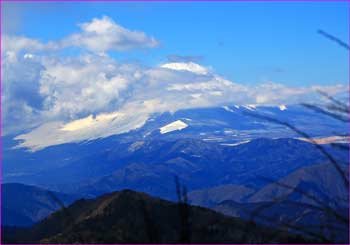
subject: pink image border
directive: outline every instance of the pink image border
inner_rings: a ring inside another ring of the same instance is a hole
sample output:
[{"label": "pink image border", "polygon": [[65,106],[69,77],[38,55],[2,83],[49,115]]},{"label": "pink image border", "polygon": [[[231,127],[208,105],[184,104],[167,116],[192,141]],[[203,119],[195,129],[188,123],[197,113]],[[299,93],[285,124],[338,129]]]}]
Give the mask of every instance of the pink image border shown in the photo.
[{"label": "pink image border", "polygon": [[[216,2],[214,3],[223,2],[248,2],[252,3],[257,2],[263,3],[264,2],[290,2],[288,3],[297,2],[299,3],[304,2],[348,2],[348,7],[347,5],[349,15],[350,17],[350,0],[248,0],[244,1],[230,0],[221,0],[217,1],[213,0],[145,0],[83,0],[0,0],[0,37],[2,37],[2,3],[5,2],[9,3],[24,2],[28,3],[31,2],[68,2],[131,2],[141,2],[145,3],[150,2],[166,2],[170,3],[179,2]],[[1,228],[2,216],[2,175],[2,162],[3,158],[2,131],[2,96],[0,102],[0,136],[1,134],[0,142],[0,193],[1,197],[0,204],[0,226]],[[2,38],[0,38],[0,55],[1,53],[0,62],[0,91],[2,91]],[[350,42],[350,18],[348,21],[348,45]],[[350,67],[350,52],[348,52],[348,63]],[[350,70],[349,68],[348,79],[348,84],[350,84]],[[0,245],[2,240],[2,229],[0,232]],[[350,123],[348,123],[348,134],[350,134]],[[350,151],[347,159],[350,161]],[[350,220],[350,208],[348,215]],[[348,114],[349,122],[350,120],[350,114]],[[350,103],[350,95],[349,97],[349,105]],[[271,245],[278,245],[276,244],[268,244]],[[349,173],[350,171],[350,164],[349,166]],[[349,238],[350,236],[350,229],[349,231]],[[236,244],[239,245],[244,245],[242,244]],[[90,245],[95,245],[94,243]],[[108,245],[107,243],[103,245]],[[350,191],[350,185],[349,188]]]}]

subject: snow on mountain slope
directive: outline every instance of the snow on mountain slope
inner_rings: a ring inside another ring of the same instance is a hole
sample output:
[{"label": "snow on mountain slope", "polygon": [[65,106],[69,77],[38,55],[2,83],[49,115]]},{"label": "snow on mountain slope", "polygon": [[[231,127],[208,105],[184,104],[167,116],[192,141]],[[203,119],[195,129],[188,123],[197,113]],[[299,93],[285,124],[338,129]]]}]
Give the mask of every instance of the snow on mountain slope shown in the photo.
[{"label": "snow on mountain slope", "polygon": [[165,134],[176,130],[181,130],[187,127],[188,127],[188,125],[182,121],[180,120],[176,120],[178,121],[175,121],[160,128],[160,132],[161,134]]},{"label": "snow on mountain slope", "polygon": [[[213,141],[223,144],[234,144],[261,137],[277,138],[300,137],[292,131],[274,123],[246,114],[248,109],[253,113],[265,115],[290,123],[314,137],[325,137],[334,136],[334,129],[337,129],[339,135],[347,130],[346,125],[323,115],[309,110],[301,106],[293,105],[285,105],[286,109],[282,111],[285,107],[273,106],[253,106],[224,105],[219,107],[184,109],[173,112],[155,113],[150,114],[145,111],[131,113],[121,110],[109,113],[93,115],[66,123],[62,122],[51,122],[34,129],[29,133],[13,136],[16,142],[11,146],[17,149],[23,148],[30,151],[38,151],[50,146],[69,143],[76,143],[100,139],[116,135],[132,142],[156,137],[164,139],[192,138]],[[168,134],[176,129],[178,133]]]},{"label": "snow on mountain slope", "polygon": [[68,123],[64,123],[60,121],[57,121],[46,123],[34,129],[30,133],[17,135],[14,139],[21,142],[14,147],[16,148],[26,148],[31,151],[37,151],[45,148],[49,146],[75,142],[82,142],[88,140],[93,140],[119,134],[126,133],[132,130],[140,128],[144,125],[149,116],[147,113],[133,113],[133,114],[122,112],[116,112],[108,114],[101,114],[94,117],[92,115],[85,118],[72,121]]},{"label": "snow on mountain slope", "polygon": [[254,105],[246,105],[242,107],[246,108],[248,110],[252,111],[256,110],[256,107],[258,106]]},{"label": "snow on mountain slope", "polygon": [[234,143],[224,143],[220,145],[229,146],[237,146],[243,144],[249,143],[251,140],[245,140],[245,141]]},{"label": "snow on mountain slope", "polygon": [[227,106],[223,106],[222,108],[227,111],[230,112],[235,112]]}]

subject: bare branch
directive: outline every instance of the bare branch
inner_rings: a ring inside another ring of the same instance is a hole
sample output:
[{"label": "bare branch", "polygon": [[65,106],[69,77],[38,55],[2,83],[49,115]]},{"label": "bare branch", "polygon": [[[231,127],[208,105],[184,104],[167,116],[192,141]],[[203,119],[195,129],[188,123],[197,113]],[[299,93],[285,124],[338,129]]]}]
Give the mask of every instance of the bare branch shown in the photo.
[{"label": "bare branch", "polygon": [[302,103],[303,106],[314,111],[328,116],[343,122],[349,122],[349,119],[341,115],[325,110],[324,109],[317,106],[305,103]]},{"label": "bare branch", "polygon": [[286,122],[264,115],[256,113],[247,112],[243,112],[243,113],[253,117],[261,119],[272,122],[277,124],[282,125],[287,127],[298,134],[306,138],[315,145],[315,146],[330,162],[334,167],[342,179],[344,185],[347,189],[349,186],[349,181],[345,173],[343,172],[341,168],[337,162],[333,157],[333,156],[326,151],[323,146],[320,145],[306,133],[300,130],[294,126]]},{"label": "bare branch", "polygon": [[346,43],[338,38],[322,30],[318,30],[317,33],[331,40],[332,41],[336,42],[337,44],[345,48],[345,49],[350,50],[350,46]]},{"label": "bare branch", "polygon": [[[347,224],[349,223],[349,219],[344,217],[335,210],[333,208],[329,207],[329,205],[318,199],[318,198],[311,194],[297,187],[294,187],[284,183],[278,182],[273,182],[276,184],[284,188],[293,190],[294,191],[304,196],[320,205],[321,206],[318,206],[306,203],[289,201],[287,202],[293,203],[299,205],[303,205],[306,207],[312,207],[315,209],[326,212],[326,213],[331,215],[338,219],[338,220]],[[263,178],[266,180],[270,181],[272,181],[267,179]]]},{"label": "bare branch", "polygon": [[325,97],[334,103],[334,104],[339,106],[343,108],[347,108],[347,110],[345,111],[349,112],[350,110],[349,111],[349,106],[345,103],[340,101],[334,97],[321,90],[317,90],[317,92],[321,94],[321,95]]}]

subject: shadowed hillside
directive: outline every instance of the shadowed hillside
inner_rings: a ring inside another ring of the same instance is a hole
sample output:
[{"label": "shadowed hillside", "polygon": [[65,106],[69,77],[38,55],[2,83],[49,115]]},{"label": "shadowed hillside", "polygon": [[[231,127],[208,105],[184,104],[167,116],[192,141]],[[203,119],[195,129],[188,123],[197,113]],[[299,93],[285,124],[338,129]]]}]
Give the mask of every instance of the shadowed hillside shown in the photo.
[{"label": "shadowed hillside", "polygon": [[90,200],[81,199],[65,209],[56,212],[29,229],[18,229],[4,228],[3,242],[8,243],[126,243],[241,243],[306,243],[305,239],[272,229],[258,226],[250,222],[245,222],[237,218],[228,217],[211,210],[194,206],[188,206],[188,216],[185,216],[189,225],[184,232],[181,209],[181,205],[188,205],[166,201],[145,194],[127,190],[105,195],[96,199]]},{"label": "shadowed hillside", "polygon": [[56,192],[52,192],[42,188],[16,183],[10,183],[8,184],[2,184],[2,225],[9,226],[29,226],[43,219],[53,212],[59,209],[63,205],[70,205],[73,201],[78,199],[77,195],[70,195]]}]

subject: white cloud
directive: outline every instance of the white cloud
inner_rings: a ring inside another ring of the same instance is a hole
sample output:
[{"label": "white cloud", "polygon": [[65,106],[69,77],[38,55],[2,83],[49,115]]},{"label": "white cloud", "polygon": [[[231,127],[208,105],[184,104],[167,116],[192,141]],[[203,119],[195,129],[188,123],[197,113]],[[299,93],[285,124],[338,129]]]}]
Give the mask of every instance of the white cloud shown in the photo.
[{"label": "white cloud", "polygon": [[[47,122],[28,133],[20,135],[16,138],[23,141],[18,147],[27,147],[33,150],[38,150],[51,145],[95,139],[125,132],[141,127],[153,113],[172,112],[177,110],[200,107],[219,106],[227,104],[239,104],[248,106],[247,108],[258,105],[277,105],[295,103],[314,98],[315,87],[294,88],[274,83],[268,83],[255,86],[247,86],[235,83],[214,74],[203,75],[192,72],[184,72],[172,69],[156,68],[143,68],[138,66],[117,64],[114,60],[107,57],[93,56],[83,56],[77,59],[65,60],[45,61],[46,70],[41,75],[39,94],[44,97],[45,104],[40,116],[46,118]],[[344,86],[337,86],[327,88],[334,93],[344,91]]]},{"label": "white cloud", "polygon": [[42,107],[43,99],[38,92],[40,86],[39,81],[41,72],[44,68],[41,64],[34,59],[27,59],[23,57],[17,57],[15,53],[9,51],[2,56],[2,89],[1,97],[2,101],[3,131],[5,134],[17,131],[26,128],[30,128],[39,124],[40,124],[40,118],[39,114]]},{"label": "white cloud", "polygon": [[172,63],[167,63],[162,65],[161,67],[164,68],[175,70],[183,71],[187,71],[195,73],[204,75],[208,73],[208,69],[195,63],[191,62],[176,62]]},{"label": "white cloud", "polygon": [[136,66],[130,65],[117,64],[115,61],[107,57],[95,56],[88,55],[75,58],[63,59],[47,59],[43,62],[46,68],[41,74],[39,94],[44,98],[45,113],[49,116],[54,117],[60,117],[63,115],[67,118],[74,118],[79,115],[94,113],[103,110],[114,109],[110,106],[118,106],[127,94],[120,95],[123,91],[129,89],[130,84],[140,77],[140,71]]},{"label": "white cloud", "polygon": [[6,54],[7,52],[11,52],[16,54],[22,51],[29,51],[33,52],[44,51],[52,51],[57,50],[61,48],[59,44],[58,43],[53,41],[46,43],[44,43],[39,40],[26,37],[22,36],[2,35],[2,52]]},{"label": "white cloud", "polygon": [[110,18],[105,16],[100,19],[95,18],[90,22],[80,24],[81,32],[72,35],[66,39],[61,42],[65,46],[73,46],[84,47],[89,50],[96,52],[105,52],[110,50],[123,51],[138,48],[152,48],[157,47],[159,43],[156,39],[152,37],[148,37],[144,32],[128,30],[115,22]]},{"label": "white cloud", "polygon": [[103,16],[102,18],[95,18],[88,22],[79,24],[80,32],[72,34],[60,40],[55,40],[45,43],[39,40],[22,36],[6,35],[2,35],[2,48],[3,52],[11,51],[17,53],[23,51],[39,52],[44,51],[57,51],[72,47],[77,47],[98,53],[104,53],[110,51],[125,51],[133,49],[148,48],[156,48],[160,43],[153,37],[147,36],[144,32],[126,29],[107,16]]}]

